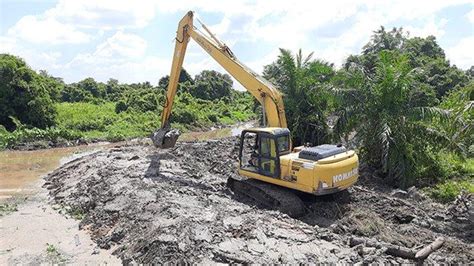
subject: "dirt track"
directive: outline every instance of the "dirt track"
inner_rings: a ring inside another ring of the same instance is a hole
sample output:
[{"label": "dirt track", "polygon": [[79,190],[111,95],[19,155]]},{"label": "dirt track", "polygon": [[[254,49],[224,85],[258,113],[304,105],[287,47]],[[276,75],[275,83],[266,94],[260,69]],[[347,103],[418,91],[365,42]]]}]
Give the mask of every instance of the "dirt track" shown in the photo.
[{"label": "dirt track", "polygon": [[304,197],[309,213],[300,219],[294,219],[275,211],[263,209],[241,199],[235,198],[225,185],[228,176],[235,173],[238,149],[236,139],[191,143],[179,143],[177,147],[169,151],[157,150],[149,145],[121,146],[89,155],[68,163],[47,176],[45,185],[56,203],[68,205],[74,210],[85,215],[80,227],[90,232],[94,241],[102,248],[111,249],[125,262],[246,262],[269,263],[322,262],[413,262],[405,259],[388,255],[383,245],[375,247],[360,245],[350,247],[350,238],[363,237],[416,250],[440,236],[447,238],[444,246],[429,257],[425,262],[469,262],[474,261],[472,197],[466,197],[448,206],[434,203],[415,190],[409,193],[392,190],[380,184],[378,179],[367,174],[362,176],[359,184],[350,190],[348,194],[320,198]]}]

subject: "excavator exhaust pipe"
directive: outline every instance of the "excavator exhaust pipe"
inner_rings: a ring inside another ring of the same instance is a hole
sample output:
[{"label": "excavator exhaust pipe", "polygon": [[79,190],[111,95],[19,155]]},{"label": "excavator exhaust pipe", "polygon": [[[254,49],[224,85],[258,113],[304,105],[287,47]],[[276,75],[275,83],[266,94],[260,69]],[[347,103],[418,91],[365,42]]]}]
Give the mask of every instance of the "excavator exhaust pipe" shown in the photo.
[{"label": "excavator exhaust pipe", "polygon": [[163,149],[173,148],[175,145],[180,135],[180,131],[177,129],[164,128],[160,128],[149,137],[151,138],[155,147]]}]

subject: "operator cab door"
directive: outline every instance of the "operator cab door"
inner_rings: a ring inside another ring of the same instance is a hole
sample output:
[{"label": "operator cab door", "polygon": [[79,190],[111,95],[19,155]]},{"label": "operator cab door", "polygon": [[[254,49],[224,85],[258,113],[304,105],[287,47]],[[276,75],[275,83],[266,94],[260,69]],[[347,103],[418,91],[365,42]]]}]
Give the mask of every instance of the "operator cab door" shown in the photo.
[{"label": "operator cab door", "polygon": [[241,136],[240,155],[240,168],[243,170],[257,173],[274,178],[280,178],[280,168],[278,148],[275,137],[269,133],[261,132],[243,131]]}]

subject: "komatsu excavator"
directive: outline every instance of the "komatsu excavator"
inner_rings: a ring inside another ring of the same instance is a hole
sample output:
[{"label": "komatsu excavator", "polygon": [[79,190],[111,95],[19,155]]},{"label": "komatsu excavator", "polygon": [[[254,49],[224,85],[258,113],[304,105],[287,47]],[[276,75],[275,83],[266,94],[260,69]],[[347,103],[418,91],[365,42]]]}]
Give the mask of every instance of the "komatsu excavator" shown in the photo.
[{"label": "komatsu excavator", "polygon": [[238,172],[240,176],[229,178],[227,184],[234,193],[242,195],[268,207],[280,210],[294,217],[301,216],[306,211],[303,202],[297,195],[296,191],[318,195],[325,195],[345,190],[356,182],[358,178],[358,155],[352,150],[347,150],[341,145],[331,145],[327,144],[314,147],[292,147],[290,132],[287,127],[285,112],[281,93],[269,82],[251,70],[238,60],[228,46],[223,43],[198,19],[197,20],[208,34],[204,34],[194,26],[194,14],[191,10],[181,20],[178,26],[173,60],[166,97],[161,118],[161,128],[153,133],[151,137],[155,146],[159,148],[170,148],[174,146],[179,136],[179,132],[170,128],[170,117],[174,99],[177,91],[179,78],[188,42],[192,38],[251,94],[259,101],[263,108],[263,119],[264,127],[247,129],[242,131],[240,139],[239,166]]}]

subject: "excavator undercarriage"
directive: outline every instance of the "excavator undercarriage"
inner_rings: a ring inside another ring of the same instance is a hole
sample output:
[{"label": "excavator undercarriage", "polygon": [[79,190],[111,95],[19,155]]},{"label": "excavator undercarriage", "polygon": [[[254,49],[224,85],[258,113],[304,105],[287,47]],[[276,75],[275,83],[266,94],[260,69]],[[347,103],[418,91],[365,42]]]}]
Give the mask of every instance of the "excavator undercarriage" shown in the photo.
[{"label": "excavator undercarriage", "polygon": [[302,200],[291,190],[253,179],[239,179],[231,176],[227,181],[227,187],[237,195],[251,200],[267,208],[274,210],[278,210],[283,213],[287,213],[290,217],[297,218],[303,216],[306,212],[305,206]]}]

